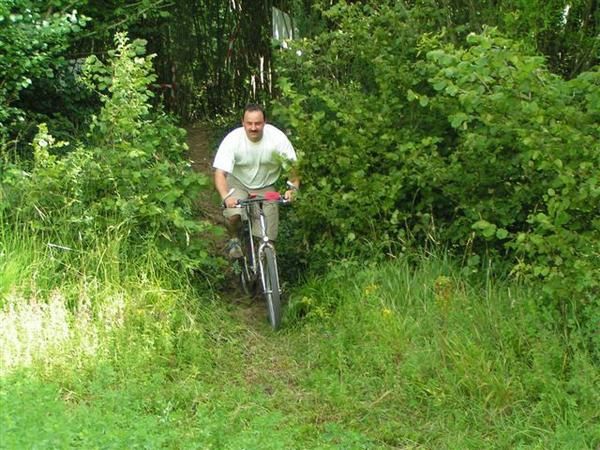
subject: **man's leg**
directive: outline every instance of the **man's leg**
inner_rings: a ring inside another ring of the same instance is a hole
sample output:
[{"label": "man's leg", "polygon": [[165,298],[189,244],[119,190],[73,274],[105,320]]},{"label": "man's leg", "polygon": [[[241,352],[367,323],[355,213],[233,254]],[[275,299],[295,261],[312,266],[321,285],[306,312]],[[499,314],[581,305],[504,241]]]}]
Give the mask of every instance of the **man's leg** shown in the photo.
[{"label": "man's leg", "polygon": [[[273,241],[277,240],[279,217],[279,204],[272,202],[265,202],[263,205],[263,209],[265,214],[267,227],[267,236]],[[277,192],[273,185],[258,189],[251,192],[261,195],[263,195],[269,192]],[[257,218],[253,224],[254,235],[260,235],[260,225]]]},{"label": "man's leg", "polygon": [[224,211],[224,215],[226,219],[225,225],[228,232],[229,238],[235,238],[239,236],[239,232],[241,227],[242,220],[241,219],[241,215],[242,211],[239,210],[235,211],[227,211],[230,209],[235,209],[233,208],[229,208]]},{"label": "man's leg", "polygon": [[[226,251],[230,258],[239,258],[243,256],[239,240],[239,234],[242,224],[242,216],[245,215],[245,210],[238,208],[225,208],[222,213],[226,219],[225,225],[230,239],[226,247]],[[237,200],[249,197],[247,188],[240,183],[237,179],[230,175],[228,178],[228,184],[229,188],[234,188],[234,192],[232,193],[231,197]]]}]

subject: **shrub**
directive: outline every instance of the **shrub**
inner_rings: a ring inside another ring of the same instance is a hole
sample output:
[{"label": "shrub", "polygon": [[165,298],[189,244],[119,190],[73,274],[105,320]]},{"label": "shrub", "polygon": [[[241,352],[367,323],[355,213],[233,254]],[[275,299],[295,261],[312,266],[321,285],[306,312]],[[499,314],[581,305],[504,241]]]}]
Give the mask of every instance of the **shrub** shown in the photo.
[{"label": "shrub", "polygon": [[600,223],[597,219],[600,187],[596,173],[600,160],[597,144],[600,134],[597,124],[600,117],[600,72],[584,73],[574,80],[566,81],[548,72],[541,58],[523,54],[517,44],[501,37],[491,30],[481,35],[469,35],[466,49],[442,45],[438,40],[424,41],[422,48],[427,60],[416,63],[431,88],[425,93],[409,93],[412,97],[446,118],[452,129],[447,131],[453,142],[448,148],[443,177],[440,181],[442,215],[450,206],[453,212],[445,226],[445,239],[466,245],[472,228],[480,242],[506,251],[517,260],[514,271],[540,278],[545,281],[545,290],[556,300],[565,301],[575,296],[588,302],[598,293],[600,274]]},{"label": "shrub", "polygon": [[140,41],[130,42],[123,33],[115,36],[116,50],[110,54],[109,64],[105,65],[92,56],[88,59],[85,71],[87,83],[100,88],[103,106],[98,116],[93,118],[88,143],[78,145],[74,151],[59,157],[54,152],[65,143],[55,141],[43,123],[34,141],[34,163],[30,172],[14,165],[3,179],[5,194],[3,205],[8,220],[27,222],[32,231],[40,232],[66,245],[75,245],[82,248],[95,244],[96,238],[117,229],[128,238],[128,244],[135,245],[150,240],[155,242],[175,261],[189,267],[212,263],[208,260],[204,242],[194,236],[209,226],[196,220],[192,217],[192,203],[207,183],[206,177],[193,173],[189,162],[185,160],[184,131],[176,127],[171,119],[165,115],[151,111],[149,104],[151,94],[147,87],[155,77],[151,71],[151,57],[143,57],[144,43]]},{"label": "shrub", "polygon": [[591,309],[598,296],[600,275],[600,223],[598,219],[599,184],[596,170],[600,165],[598,118],[600,73],[587,71],[569,82],[549,73],[542,58],[531,54],[520,44],[505,38],[492,28],[469,36],[462,46],[448,43],[443,33],[437,37],[422,32],[428,28],[401,5],[385,4],[375,8],[363,5],[337,6],[328,14],[340,24],[337,29],[297,43],[280,57],[283,68],[279,81],[283,96],[277,111],[288,124],[302,156],[303,193],[296,208],[295,241],[305,243],[317,260],[348,254],[368,255],[401,252],[408,242],[437,242],[468,255],[482,255],[505,260],[515,273],[544,281],[544,303],[567,305],[573,298],[578,306]]},{"label": "shrub", "polygon": [[28,0],[5,0],[0,3],[0,80],[0,124],[7,127],[0,127],[0,142],[14,136],[25,120],[27,112],[19,103],[23,92],[42,80],[53,79],[66,63],[63,53],[68,46],[69,37],[79,32],[88,20],[74,9],[66,12],[72,5],[60,5],[60,2],[54,2],[56,6],[64,6],[64,12],[51,14],[47,11],[42,12],[40,5]]}]

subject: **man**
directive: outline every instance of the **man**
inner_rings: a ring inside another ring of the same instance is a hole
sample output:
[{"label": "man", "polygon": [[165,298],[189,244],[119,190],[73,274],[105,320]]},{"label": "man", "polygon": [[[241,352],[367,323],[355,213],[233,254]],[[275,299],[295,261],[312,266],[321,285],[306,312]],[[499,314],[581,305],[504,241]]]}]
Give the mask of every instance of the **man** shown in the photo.
[{"label": "man", "polygon": [[[232,131],[224,138],[219,147],[213,163],[215,186],[224,202],[224,215],[228,219],[227,226],[230,236],[230,240],[227,246],[228,255],[233,259],[243,256],[237,235],[241,222],[242,210],[234,207],[239,199],[246,198],[250,193],[263,194],[275,190],[274,186],[281,173],[281,158],[296,161],[296,154],[292,145],[286,135],[274,126],[266,123],[265,111],[260,105],[250,104],[245,107],[241,126]],[[267,219],[267,233],[274,241],[277,237],[278,223],[278,204],[266,203],[264,208]],[[297,190],[300,182],[298,177],[294,175],[290,181]],[[285,191],[284,197],[291,201],[294,189]],[[234,193],[228,197],[229,191],[233,188]]]}]

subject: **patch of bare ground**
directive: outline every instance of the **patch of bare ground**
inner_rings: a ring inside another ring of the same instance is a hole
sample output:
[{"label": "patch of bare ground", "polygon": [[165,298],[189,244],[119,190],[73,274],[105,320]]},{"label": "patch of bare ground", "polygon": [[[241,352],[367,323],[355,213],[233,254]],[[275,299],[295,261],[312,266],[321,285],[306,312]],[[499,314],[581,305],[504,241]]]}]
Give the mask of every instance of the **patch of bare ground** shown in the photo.
[{"label": "patch of bare ground", "polygon": [[[206,175],[212,181],[212,164],[218,141],[217,130],[209,125],[202,123],[198,123],[187,127],[187,132],[188,156],[195,171]],[[224,220],[216,192],[213,190],[197,199],[198,205],[203,218],[215,224],[224,225]]]}]

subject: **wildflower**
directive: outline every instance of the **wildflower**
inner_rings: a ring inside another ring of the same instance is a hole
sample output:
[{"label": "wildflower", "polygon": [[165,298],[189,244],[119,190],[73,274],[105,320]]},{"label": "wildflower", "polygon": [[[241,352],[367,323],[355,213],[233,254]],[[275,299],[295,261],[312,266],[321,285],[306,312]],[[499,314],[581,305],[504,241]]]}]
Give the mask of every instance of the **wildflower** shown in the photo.
[{"label": "wildflower", "polygon": [[373,283],[365,287],[364,291],[364,295],[369,296],[378,290],[379,286]]}]

